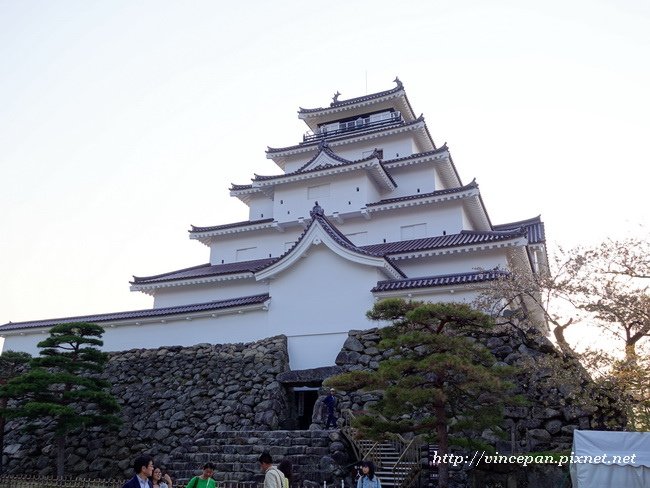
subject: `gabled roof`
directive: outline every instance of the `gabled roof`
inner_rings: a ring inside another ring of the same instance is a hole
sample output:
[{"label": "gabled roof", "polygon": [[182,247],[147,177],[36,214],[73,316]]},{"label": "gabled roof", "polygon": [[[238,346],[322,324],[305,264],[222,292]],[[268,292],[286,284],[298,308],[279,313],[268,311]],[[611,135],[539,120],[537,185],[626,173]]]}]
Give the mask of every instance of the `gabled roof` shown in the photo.
[{"label": "gabled roof", "polygon": [[328,247],[343,258],[362,264],[373,266],[381,269],[387,274],[396,277],[405,277],[404,273],[388,258],[355,245],[332,224],[324,215],[323,209],[316,203],[310,214],[312,220],[310,224],[293,246],[273,263],[256,273],[256,280],[265,279],[286,269],[299,259],[308,250],[311,245],[326,242]]},{"label": "gabled roof", "polygon": [[525,237],[525,233],[519,230],[505,231],[468,231],[464,230],[457,234],[453,234],[440,236],[393,242],[363,246],[362,249],[375,254],[389,256],[400,254],[405,254],[419,251],[434,250],[472,245],[483,245],[492,243],[496,243],[519,239]]},{"label": "gabled roof", "polygon": [[20,322],[10,322],[0,326],[0,332],[53,326],[61,323],[80,322],[100,323],[126,321],[137,319],[149,319],[204,312],[229,309],[262,304],[270,298],[268,294],[260,294],[258,295],[248,296],[224,300],[178,306],[141,310],[70,317],[43,320]]},{"label": "gabled roof", "polygon": [[276,257],[214,265],[206,264],[146,277],[133,277],[131,291],[146,291],[161,287],[203,283],[207,283],[223,279],[232,279],[234,274],[238,278],[254,278],[258,280],[264,279],[285,269],[298,259],[312,244],[327,241],[332,250],[343,257],[359,263],[381,268],[390,276],[399,277],[405,276],[390,258],[355,245],[344,235],[325,217],[322,209],[317,202],[310,213],[311,222],[292,247],[280,256]]},{"label": "gabled roof", "polygon": [[370,291],[374,292],[382,292],[423,288],[428,288],[446,286],[453,286],[491,281],[508,276],[507,272],[496,269],[494,270],[482,271],[421,277],[396,280],[389,280],[379,281],[375,287]]},{"label": "gabled roof", "polygon": [[544,224],[541,220],[541,216],[537,216],[529,219],[503,224],[493,226],[494,231],[505,231],[517,229],[522,229],[526,232],[529,244],[545,243],[545,231]]},{"label": "gabled roof", "polygon": [[335,154],[329,147],[327,143],[321,143],[317,154],[301,167],[295,171],[278,175],[271,175],[267,176],[255,174],[253,181],[253,187],[267,186],[273,184],[291,182],[305,179],[307,177],[326,175],[334,172],[351,171],[361,169],[365,169],[382,188],[388,190],[393,190],[397,185],[392,177],[385,169],[379,157],[379,152],[375,151],[367,157],[356,160],[347,160]]}]

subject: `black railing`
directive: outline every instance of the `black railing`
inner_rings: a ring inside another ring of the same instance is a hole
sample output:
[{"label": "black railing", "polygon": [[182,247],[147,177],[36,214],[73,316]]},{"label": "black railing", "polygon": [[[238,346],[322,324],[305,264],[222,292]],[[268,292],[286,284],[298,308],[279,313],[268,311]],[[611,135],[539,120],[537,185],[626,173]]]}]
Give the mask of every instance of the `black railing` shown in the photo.
[{"label": "black railing", "polygon": [[306,143],[328,138],[347,133],[366,130],[391,125],[404,123],[404,120],[400,113],[395,112],[391,117],[381,120],[372,121],[367,118],[362,117],[354,121],[350,121],[343,123],[336,129],[320,129],[316,133],[308,132],[303,135],[303,143]]}]

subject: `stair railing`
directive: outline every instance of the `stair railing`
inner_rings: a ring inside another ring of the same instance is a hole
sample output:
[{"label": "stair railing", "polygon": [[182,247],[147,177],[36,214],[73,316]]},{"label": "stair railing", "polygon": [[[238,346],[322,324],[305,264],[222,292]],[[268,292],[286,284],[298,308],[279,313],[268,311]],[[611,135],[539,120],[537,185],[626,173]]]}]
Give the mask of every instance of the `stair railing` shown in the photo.
[{"label": "stair railing", "polygon": [[416,437],[411,440],[406,444],[406,441],[399,435],[400,441],[405,443],[400,452],[401,453],[393,468],[393,478],[395,482],[395,486],[401,488],[407,488],[413,484],[422,469],[421,456],[421,448],[423,444],[420,438]]},{"label": "stair railing", "polygon": [[[421,456],[421,448],[424,442],[418,437],[408,440],[399,434],[390,434],[391,439],[384,442],[389,444],[400,455],[392,468],[393,479],[397,488],[407,488],[413,484],[422,469]],[[351,444],[358,460],[372,460],[376,467],[380,468],[384,465],[380,450],[381,443],[359,439],[357,430],[352,425],[357,413],[367,413],[363,411],[355,412],[349,409],[345,409],[341,412],[344,422],[341,431]]]},{"label": "stair railing", "polygon": [[[344,421],[343,425],[340,430],[341,432],[351,444],[356,456],[357,460],[369,460],[373,462],[376,467],[381,467],[382,463],[381,454],[379,450],[380,442],[359,439],[358,430],[352,426],[352,422],[356,417],[355,412],[350,409],[342,409],[341,414]],[[364,413],[366,412],[360,411],[356,413]]]}]

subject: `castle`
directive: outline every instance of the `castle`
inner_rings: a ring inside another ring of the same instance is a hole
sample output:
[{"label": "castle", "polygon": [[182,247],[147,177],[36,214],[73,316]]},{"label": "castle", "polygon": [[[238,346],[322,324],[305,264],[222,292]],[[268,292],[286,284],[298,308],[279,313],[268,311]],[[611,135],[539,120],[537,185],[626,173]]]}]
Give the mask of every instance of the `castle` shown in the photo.
[{"label": "castle", "polygon": [[249,220],[204,227],[192,227],[188,236],[210,248],[209,262],[189,268],[133,279],[130,289],[153,296],[152,309],[3,324],[0,329],[6,349],[36,352],[36,345],[51,325],[80,320],[104,325],[104,350],[123,351],[144,343],[151,347],[205,343],[237,343],[253,341],[282,334],[286,336],[291,370],[302,370],[333,365],[350,330],[370,327],[364,313],[379,299],[393,297],[431,301],[471,301],[489,281],[498,277],[514,263],[523,263],[535,274],[546,261],[544,227],[539,217],[496,225],[491,222],[476,182],[463,183],[446,145],[436,146],[422,115],[417,117],[399,79],[392,89],[343,101],[337,92],[329,106],[297,111],[309,129],[297,145],[277,148],[269,147],[266,155],[283,171],[275,175],[255,175],[249,184],[232,184],[229,193],[249,206]]}]

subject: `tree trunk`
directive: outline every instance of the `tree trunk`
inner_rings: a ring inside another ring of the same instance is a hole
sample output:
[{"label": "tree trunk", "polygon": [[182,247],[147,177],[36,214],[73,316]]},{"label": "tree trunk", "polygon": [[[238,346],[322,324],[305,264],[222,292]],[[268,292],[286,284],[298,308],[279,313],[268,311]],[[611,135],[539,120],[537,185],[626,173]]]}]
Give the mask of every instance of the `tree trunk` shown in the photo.
[{"label": "tree trunk", "polygon": [[437,419],[436,428],[439,456],[443,457],[443,462],[439,463],[438,468],[438,488],[448,488],[449,484],[449,465],[448,461],[449,447],[447,427],[446,416],[444,405],[442,406],[435,406],[434,411]]},{"label": "tree trunk", "polygon": [[564,334],[565,329],[571,324],[567,324],[565,325],[556,325],[553,331],[554,336],[556,340],[561,351],[566,355],[571,357],[575,357],[576,353],[570,345],[566,340]]},{"label": "tree trunk", "polygon": [[55,440],[57,449],[57,462],[56,460],[57,476],[59,478],[64,478],[65,462],[65,435],[56,436]]}]

